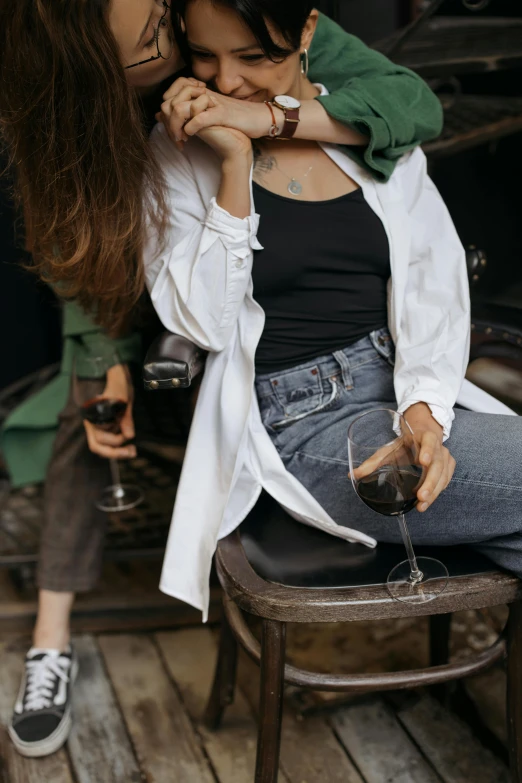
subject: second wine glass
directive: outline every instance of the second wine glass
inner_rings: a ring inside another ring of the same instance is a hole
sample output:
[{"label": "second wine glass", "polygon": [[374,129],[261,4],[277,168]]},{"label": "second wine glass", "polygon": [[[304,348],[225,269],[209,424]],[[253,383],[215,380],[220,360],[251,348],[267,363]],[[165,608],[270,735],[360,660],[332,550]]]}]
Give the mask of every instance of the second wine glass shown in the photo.
[{"label": "second wine glass", "polygon": [[406,602],[423,603],[435,599],[446,587],[448,580],[448,570],[439,560],[427,557],[416,557],[411,541],[405,517],[417,504],[417,492],[424,478],[424,471],[419,462],[418,451],[413,432],[402,414],[383,408],[369,411],[356,418],[349,427],[348,442],[350,473],[354,489],[366,505],[380,514],[397,518],[408,557],[392,569],[387,580],[388,591],[395,600]]},{"label": "second wine glass", "polygon": [[[76,359],[74,363],[73,382],[73,391],[75,402],[80,408],[83,419],[108,432],[120,433],[120,424],[128,405],[128,399],[107,396],[103,390],[106,388],[109,370],[114,366],[122,363],[117,354],[111,353],[103,354]],[[134,508],[142,502],[144,497],[140,488],[134,485],[122,484],[119,465],[116,459],[109,459],[112,483],[103,490],[95,505],[100,510],[107,512],[123,512]],[[99,394],[93,389],[94,381],[99,388]]]}]

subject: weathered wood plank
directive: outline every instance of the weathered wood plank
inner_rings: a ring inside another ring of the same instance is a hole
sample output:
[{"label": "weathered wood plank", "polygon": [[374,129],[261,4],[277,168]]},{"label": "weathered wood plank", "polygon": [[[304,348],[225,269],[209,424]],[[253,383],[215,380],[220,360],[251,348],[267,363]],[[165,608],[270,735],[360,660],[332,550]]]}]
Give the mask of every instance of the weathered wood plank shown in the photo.
[{"label": "weathered wood plank", "polygon": [[[201,719],[211,687],[218,648],[211,631],[207,628],[197,628],[157,634],[156,639],[164,657],[165,662],[182,695],[183,700],[192,719],[198,723]],[[198,726],[208,755],[221,783],[253,783],[257,737],[257,726],[250,709],[242,693],[237,689],[234,703],[225,712],[222,726],[215,732],[208,731],[203,725]],[[289,783],[282,771],[279,777],[281,783]]]},{"label": "weathered wood plank", "polygon": [[331,716],[330,721],[338,736],[368,783],[440,783],[440,778],[428,764],[389,708],[379,698],[366,702],[339,709]]},{"label": "weathered wood plank", "polygon": [[420,747],[433,766],[446,783],[493,783],[509,783],[510,779],[508,770],[502,762],[498,759],[474,737],[470,728],[456,716],[447,711],[433,698],[424,695],[407,700],[405,705],[396,710],[398,718]]},{"label": "weathered wood plank", "polygon": [[[292,783],[363,783],[360,775],[333,733],[324,716],[316,715],[309,715],[304,718],[299,718],[286,706],[283,717],[281,748],[281,765]],[[239,659],[239,682],[251,705],[257,712],[259,701],[259,669],[244,653]]]},{"label": "weathered wood plank", "polygon": [[0,732],[0,780],[4,783],[72,783],[73,780],[65,751],[61,750],[49,757],[38,759],[28,759],[19,755],[12,744],[4,727],[10,719],[23,672],[24,657],[28,647],[28,639],[24,639],[0,644],[0,721],[2,725]]},{"label": "weathered wood plank", "polygon": [[183,706],[164,668],[157,650],[150,637],[134,635],[100,636],[99,644],[142,769],[148,783],[166,783],[171,780],[180,783],[213,783],[214,779],[201,747],[200,741]]},{"label": "weathered wood plank", "polygon": [[78,783],[141,783],[142,777],[129,740],[124,723],[103,666],[99,650],[93,637],[87,635],[78,637],[74,641],[80,664],[80,672],[75,688],[74,709],[75,721],[68,745],[71,761]]}]

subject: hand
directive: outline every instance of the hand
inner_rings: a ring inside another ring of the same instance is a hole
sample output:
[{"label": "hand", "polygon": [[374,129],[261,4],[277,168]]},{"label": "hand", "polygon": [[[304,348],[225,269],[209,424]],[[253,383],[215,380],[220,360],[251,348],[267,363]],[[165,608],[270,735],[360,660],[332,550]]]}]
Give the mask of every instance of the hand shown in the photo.
[{"label": "hand", "polygon": [[[217,152],[223,160],[232,160],[241,157],[252,158],[252,147],[250,139],[242,132],[227,127],[206,125],[203,129],[195,134]],[[203,114],[207,113],[214,105],[214,97],[210,94],[204,93],[188,101],[189,116],[194,119]],[[176,103],[177,99],[173,99],[167,107],[163,103],[162,110],[162,118],[170,137],[176,139],[178,119],[177,108],[180,104]],[[189,93],[194,94],[195,89],[191,87],[186,87],[179,94],[180,100]],[[174,117],[174,131],[171,121]],[[168,110],[171,114],[167,115]]]},{"label": "hand", "polygon": [[132,413],[133,395],[133,389],[129,374],[128,367],[120,364],[109,369],[107,373],[107,382],[102,396],[109,398],[127,400],[128,404],[124,415],[120,423],[120,433],[109,432],[85,420],[84,423],[89,449],[94,453],[104,458],[127,459],[136,457],[136,447],[132,445],[122,446],[125,442],[135,437],[135,431]]},{"label": "hand", "polygon": [[418,503],[416,508],[421,513],[426,511],[449,484],[455,471],[456,463],[448,449],[442,445],[443,430],[433,417],[429,408],[425,403],[417,403],[409,408],[403,415],[412,429],[419,453],[419,463],[424,469],[424,479],[421,486],[417,492]]},{"label": "hand", "polygon": [[[193,116],[190,109],[190,102],[202,94],[201,88],[202,82],[187,84],[188,80],[178,79],[164,95],[164,102],[162,106],[162,115],[169,117],[170,130],[174,138],[180,141],[186,141],[190,136],[198,135],[203,128],[214,126],[226,127],[240,131],[251,139],[263,137],[267,135],[272,123],[270,112],[264,103],[245,101],[224,96],[207,89],[203,91],[211,97],[212,101],[207,111]],[[284,112],[274,106],[277,121],[282,128],[284,120]]]},{"label": "hand", "polygon": [[[412,406],[404,413],[404,417],[413,431],[413,437],[419,457],[419,463],[423,469],[423,477],[422,482],[417,492],[418,503],[416,507],[419,512],[424,513],[433,503],[450,482],[457,464],[448,449],[442,445],[443,430],[433,417],[429,408],[425,403],[419,403]],[[411,434],[406,433],[395,441],[379,449],[353,472],[354,478],[358,480],[372,473],[394,453],[394,462],[407,464],[410,460]],[[400,454],[404,449],[404,455]]]},{"label": "hand", "polygon": [[183,142],[188,140],[188,136],[184,132],[184,126],[191,115],[190,109],[192,100],[197,98],[206,93],[206,84],[193,78],[179,77],[164,95],[160,111],[155,116],[156,120],[164,124],[172,140],[182,150]]}]

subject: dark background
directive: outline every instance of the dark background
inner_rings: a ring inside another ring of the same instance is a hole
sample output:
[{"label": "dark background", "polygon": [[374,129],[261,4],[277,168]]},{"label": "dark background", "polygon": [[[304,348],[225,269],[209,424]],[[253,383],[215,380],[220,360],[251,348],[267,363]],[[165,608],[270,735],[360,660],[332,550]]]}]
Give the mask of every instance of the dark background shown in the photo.
[{"label": "dark background", "polygon": [[[433,168],[432,175],[448,205],[462,240],[466,244],[475,244],[485,250],[488,256],[488,267],[483,286],[491,297],[522,304],[522,139],[522,133],[440,161]],[[56,361],[60,353],[60,316],[58,306],[50,291],[22,266],[29,261],[15,240],[15,224],[12,203],[4,188],[0,196],[0,333],[2,337],[0,359],[0,389],[34,370]],[[340,18],[344,27],[370,44],[390,34],[411,17],[413,8],[423,6],[421,0],[339,0]],[[461,80],[464,92],[506,95],[522,95],[522,70],[465,77]],[[492,0],[490,8],[481,14],[521,16],[521,0]],[[466,14],[459,0],[446,0],[439,13],[450,14]],[[335,6],[334,0],[323,0],[317,5],[327,12]]]}]

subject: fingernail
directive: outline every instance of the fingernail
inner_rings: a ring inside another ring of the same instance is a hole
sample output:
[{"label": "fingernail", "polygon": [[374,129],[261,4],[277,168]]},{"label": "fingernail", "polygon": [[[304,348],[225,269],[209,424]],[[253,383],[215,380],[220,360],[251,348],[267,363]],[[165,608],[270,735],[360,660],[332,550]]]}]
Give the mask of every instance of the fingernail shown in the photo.
[{"label": "fingernail", "polygon": [[423,503],[419,506],[419,510],[422,512],[428,509],[428,504],[427,503]]}]

